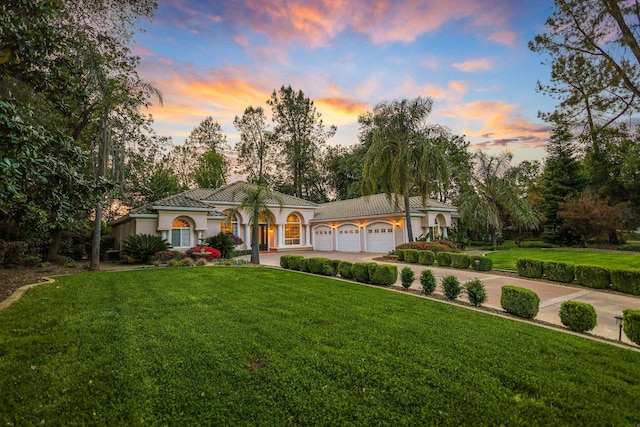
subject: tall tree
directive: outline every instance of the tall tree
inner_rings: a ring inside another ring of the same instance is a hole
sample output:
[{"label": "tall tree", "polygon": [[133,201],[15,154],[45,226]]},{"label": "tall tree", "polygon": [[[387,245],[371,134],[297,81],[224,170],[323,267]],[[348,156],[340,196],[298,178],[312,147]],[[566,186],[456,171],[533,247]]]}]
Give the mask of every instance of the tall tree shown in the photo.
[{"label": "tall tree", "polygon": [[409,241],[413,241],[413,232],[411,223],[409,198],[412,191],[417,192],[425,201],[437,187],[436,181],[447,182],[449,171],[446,158],[442,152],[436,148],[440,144],[440,139],[448,137],[448,131],[440,126],[429,124],[426,120],[432,109],[432,98],[419,97],[411,100],[404,99],[399,101],[383,102],[376,105],[373,112],[359,120],[364,129],[365,134],[370,133],[365,139],[370,138],[371,144],[366,154],[364,164],[364,178],[363,193],[373,194],[380,188],[399,209],[401,197],[403,199],[408,237]]},{"label": "tall tree", "polygon": [[224,156],[216,151],[215,148],[211,148],[201,156],[197,166],[193,173],[193,179],[198,187],[209,188],[217,188],[226,184],[228,172],[228,164]]},{"label": "tall tree", "polygon": [[274,135],[269,129],[264,112],[263,107],[258,107],[248,106],[241,117],[236,116],[234,120],[234,125],[240,133],[240,141],[235,145],[238,152],[238,172],[242,174],[246,174],[249,182],[261,184],[272,184],[272,178],[275,172],[276,157]]},{"label": "tall tree", "polygon": [[337,146],[328,148],[327,152],[325,165],[327,172],[327,177],[328,197],[333,200],[343,200],[356,198],[361,196],[361,189],[363,185],[363,165],[367,147],[362,144],[357,144],[350,147]]},{"label": "tall tree", "polygon": [[[325,127],[320,114],[317,110],[312,100],[305,96],[302,90],[296,91],[290,86],[282,86],[278,92],[274,91],[267,103],[272,109],[272,118],[275,124],[274,134],[279,146],[279,155],[286,167],[279,178],[281,190],[290,189],[291,195],[315,201],[321,201],[325,196],[324,186],[322,181],[321,162],[326,141],[336,133],[336,126]],[[285,184],[290,181],[291,186]]]}]

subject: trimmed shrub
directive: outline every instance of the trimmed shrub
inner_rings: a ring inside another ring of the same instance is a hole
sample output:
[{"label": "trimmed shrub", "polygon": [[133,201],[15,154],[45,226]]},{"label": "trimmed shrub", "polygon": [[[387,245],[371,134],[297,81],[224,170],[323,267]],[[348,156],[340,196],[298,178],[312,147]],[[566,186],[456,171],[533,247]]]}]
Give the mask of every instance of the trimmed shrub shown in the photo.
[{"label": "trimmed shrub", "polygon": [[618,250],[623,251],[629,251],[640,252],[640,245],[636,244],[628,244],[626,245],[621,245],[618,249]]},{"label": "trimmed shrub", "polygon": [[397,246],[396,249],[409,249],[426,250],[430,250],[435,253],[442,252],[452,252],[456,253],[460,251],[459,250],[456,244],[448,240],[443,239],[440,239],[429,242],[411,242],[402,244]]},{"label": "trimmed shrub", "polygon": [[398,277],[398,273],[397,266],[388,264],[382,264],[370,263],[368,272],[370,276],[370,283],[376,285],[389,286],[395,283]]},{"label": "trimmed shrub", "polygon": [[529,319],[533,319],[538,314],[540,299],[536,293],[528,289],[515,286],[506,285],[502,287],[500,303],[504,310],[519,317]]},{"label": "trimmed shrub", "polygon": [[293,256],[291,255],[282,255],[280,258],[280,266],[285,269],[288,269],[289,267],[289,259]]},{"label": "trimmed shrub", "polygon": [[451,265],[451,253],[449,252],[438,252],[436,255],[436,261],[438,265],[438,266],[447,267]]},{"label": "trimmed shrub", "polygon": [[471,261],[471,257],[467,254],[457,253],[451,253],[450,258],[451,256],[451,266],[455,268],[464,269],[468,269]]},{"label": "trimmed shrub", "polygon": [[636,344],[640,345],[640,310],[625,309],[627,310],[623,310],[623,329],[626,335],[630,340]]},{"label": "trimmed shrub", "polygon": [[523,258],[517,259],[517,267],[518,275],[523,277],[530,278],[542,278],[543,274],[543,262],[538,260]]},{"label": "trimmed shrub", "polygon": [[545,276],[548,280],[564,283],[569,283],[573,282],[575,275],[575,266],[572,264],[556,262],[544,262],[543,267],[543,272]]},{"label": "trimmed shrub", "polygon": [[358,282],[365,283],[369,283],[369,272],[368,268],[370,263],[360,262],[355,262],[352,267],[352,274],[354,279]]},{"label": "trimmed shrub", "polygon": [[396,254],[398,262],[399,261],[404,261],[404,250],[402,249],[396,249]]},{"label": "trimmed shrub", "polygon": [[156,252],[168,250],[171,246],[166,239],[163,239],[159,236],[148,234],[133,234],[123,241],[123,247],[122,251],[124,255],[130,256],[138,262],[147,263]]},{"label": "trimmed shrub", "polygon": [[308,259],[309,271],[314,274],[325,275],[329,272],[330,268],[329,264],[330,260],[328,258],[320,257],[312,257]]},{"label": "trimmed shrub", "polygon": [[640,270],[610,270],[611,280],[611,288],[622,292],[634,295],[640,295]]},{"label": "trimmed shrub", "polygon": [[23,241],[11,241],[6,243],[6,247],[5,251],[4,260],[5,264],[14,264],[18,265],[22,263],[23,260],[27,253],[28,247],[28,243]]},{"label": "trimmed shrub", "polygon": [[435,291],[437,284],[435,276],[431,270],[423,270],[420,276],[420,282],[422,286],[423,290],[426,295],[431,295]]},{"label": "trimmed shrub", "polygon": [[559,316],[563,325],[576,332],[585,332],[593,329],[597,324],[597,315],[595,309],[591,304],[574,301],[564,301],[561,305]]},{"label": "trimmed shrub", "polygon": [[309,265],[309,259],[303,257],[300,261],[300,271],[303,272],[310,272]]},{"label": "trimmed shrub", "polygon": [[404,252],[404,261],[408,263],[416,263],[418,262],[419,254],[420,251],[416,249],[405,249]]},{"label": "trimmed shrub", "polygon": [[610,272],[609,269],[600,267],[583,265],[577,265],[575,268],[575,279],[577,283],[591,288],[602,289],[608,288],[611,282]]},{"label": "trimmed shrub", "polygon": [[442,278],[441,282],[441,286],[443,290],[445,297],[451,300],[455,300],[460,294],[463,290],[459,280],[455,276],[451,275]]},{"label": "trimmed shrub", "polygon": [[433,265],[435,261],[435,256],[436,256],[434,252],[430,250],[424,250],[419,252],[418,257],[418,262],[423,265]]},{"label": "trimmed shrub", "polygon": [[492,271],[492,259],[485,256],[481,256],[475,255],[476,256],[471,256],[470,267],[477,271]]},{"label": "trimmed shrub", "polygon": [[487,294],[486,289],[482,281],[476,278],[472,280],[465,283],[464,288],[468,296],[469,302],[476,307],[480,307],[488,298]]},{"label": "trimmed shrub", "polygon": [[415,274],[412,269],[408,267],[405,267],[401,270],[401,274],[400,274],[402,286],[406,289],[407,289],[411,286],[415,279]]},{"label": "trimmed shrub", "polygon": [[292,270],[299,271],[301,270],[301,262],[304,258],[303,256],[297,255],[290,255],[288,259],[288,268]]},{"label": "trimmed shrub", "polygon": [[353,263],[345,261],[341,261],[339,265],[338,270],[339,273],[342,278],[350,280],[353,279],[353,275],[352,270]]},{"label": "trimmed shrub", "polygon": [[342,262],[341,260],[330,260],[329,263],[329,268],[328,275],[330,276],[334,276],[334,277],[338,275],[339,267]]}]

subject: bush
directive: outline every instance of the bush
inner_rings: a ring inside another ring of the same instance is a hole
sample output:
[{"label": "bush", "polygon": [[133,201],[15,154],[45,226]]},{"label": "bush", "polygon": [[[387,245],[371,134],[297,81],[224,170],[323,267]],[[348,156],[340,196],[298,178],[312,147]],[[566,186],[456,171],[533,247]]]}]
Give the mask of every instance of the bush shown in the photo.
[{"label": "bush", "polygon": [[418,257],[418,262],[423,265],[433,265],[435,261],[435,256],[436,256],[434,252],[430,250],[424,250],[419,252]]},{"label": "bush", "polygon": [[218,250],[221,254],[221,258],[228,259],[232,257],[234,252],[236,244],[231,234],[221,232],[216,235],[208,237],[204,240],[206,244]]},{"label": "bush", "polygon": [[308,259],[309,269],[310,272],[316,274],[328,276],[332,275],[332,270],[331,260],[327,258],[321,257],[313,257]]},{"label": "bush", "polygon": [[577,332],[585,332],[593,329],[597,324],[597,315],[595,309],[591,304],[573,301],[564,301],[561,305],[559,316],[563,325],[567,326],[571,330]]},{"label": "bush", "polygon": [[196,261],[196,266],[203,266],[207,265],[207,261],[204,259],[201,258]]},{"label": "bush", "polygon": [[407,289],[411,286],[415,279],[415,274],[412,269],[408,267],[404,267],[401,271],[401,274],[400,274],[402,286],[406,289]]},{"label": "bush", "polygon": [[5,264],[13,264],[20,265],[27,253],[28,247],[28,243],[23,241],[14,241],[12,242],[6,242],[6,246],[4,260]]},{"label": "bush", "polygon": [[123,254],[133,258],[138,262],[147,263],[154,254],[159,251],[164,251],[170,249],[171,247],[167,240],[155,235],[147,234],[133,234],[123,241]]},{"label": "bush", "polygon": [[623,251],[629,251],[640,252],[640,245],[636,244],[628,244],[626,245],[621,245],[618,249],[618,250]]},{"label": "bush", "polygon": [[583,265],[577,265],[575,268],[575,279],[577,283],[591,288],[602,289],[608,288],[611,282],[610,272],[609,269],[600,267]]},{"label": "bush", "polygon": [[419,254],[420,251],[416,249],[407,249],[405,250],[404,251],[404,261],[408,263],[416,263],[418,262]]},{"label": "bush", "polygon": [[185,252],[185,256],[191,258],[195,259],[201,257],[205,258],[208,261],[210,261],[221,258],[221,254],[219,250],[215,248],[206,246],[200,247],[199,245],[194,247],[190,248]]},{"label": "bush", "polygon": [[545,276],[548,280],[564,283],[569,283],[573,282],[575,275],[575,266],[572,264],[556,262],[544,262],[543,267],[543,272]]},{"label": "bush", "polygon": [[77,264],[76,261],[70,258],[67,258],[67,259],[63,265],[64,267],[69,268],[77,268]]},{"label": "bush", "polygon": [[342,261],[340,260],[330,260],[329,263],[330,270],[328,275],[332,276],[336,276],[338,275],[339,267]]},{"label": "bush", "polygon": [[477,271],[492,271],[492,259],[485,256],[480,256],[476,255],[471,257],[470,264],[471,268]]},{"label": "bush", "polygon": [[352,267],[352,274],[354,279],[358,282],[365,283],[369,283],[369,273],[368,271],[369,263],[361,262],[355,262]]},{"label": "bush", "polygon": [[640,310],[625,309],[627,310],[623,310],[623,329],[626,335],[630,340],[636,344],[640,345]]},{"label": "bush", "polygon": [[482,281],[476,278],[472,280],[465,283],[464,288],[468,296],[469,302],[476,307],[480,307],[488,298],[487,294],[486,289]]},{"label": "bush", "polygon": [[6,250],[7,248],[7,243],[5,240],[1,239],[0,240],[0,265],[4,264]]},{"label": "bush", "polygon": [[504,310],[519,317],[529,319],[533,319],[538,313],[540,300],[536,293],[528,289],[515,286],[506,285],[502,287],[500,303]]},{"label": "bush", "polygon": [[517,267],[518,275],[523,277],[530,278],[541,278],[543,275],[543,262],[538,260],[523,258],[517,259]]},{"label": "bush", "polygon": [[436,255],[436,261],[438,265],[439,266],[443,267],[447,267],[451,265],[451,253],[449,252],[438,252]]},{"label": "bush", "polygon": [[300,261],[300,271],[305,272],[310,272],[309,265],[309,259],[303,257]]},{"label": "bush", "polygon": [[451,253],[450,257],[451,259],[451,266],[455,268],[462,269],[468,269],[471,261],[471,257],[467,254],[457,253]]},{"label": "bush", "polygon": [[288,262],[288,268],[292,270],[299,271],[301,270],[301,262],[304,258],[303,256],[297,255],[289,255]]},{"label": "bush", "polygon": [[353,263],[345,261],[341,261],[339,265],[338,270],[339,273],[342,278],[350,280],[353,279],[352,269]]},{"label": "bush", "polygon": [[279,263],[281,268],[288,269],[289,267],[289,259],[293,256],[291,255],[281,255]]},{"label": "bush", "polygon": [[463,290],[459,280],[454,276],[450,275],[442,278],[441,282],[441,286],[443,290],[445,297],[451,300],[455,300],[460,294]]},{"label": "bush", "polygon": [[164,251],[159,251],[153,254],[153,261],[160,263],[158,264],[163,264],[168,263],[173,260],[181,260],[183,253],[179,251],[172,251],[166,250]]},{"label": "bush", "polygon": [[420,282],[422,286],[423,290],[426,295],[431,295],[435,291],[436,287],[436,278],[431,270],[423,270],[420,276]]},{"label": "bush", "polygon": [[636,270],[615,270],[610,270],[611,282],[611,288],[622,292],[634,295],[640,295],[640,271]]},{"label": "bush", "polygon": [[398,262],[399,261],[404,261],[404,250],[400,249],[396,249],[396,254]]},{"label": "bush", "polygon": [[421,251],[426,250],[430,250],[435,253],[442,252],[448,252],[455,253],[460,252],[456,244],[448,240],[443,239],[439,239],[434,241],[428,242],[411,242],[402,244],[397,246],[396,249],[416,249]]},{"label": "bush", "polygon": [[398,277],[398,273],[397,266],[388,264],[382,264],[370,263],[369,266],[370,283],[376,285],[389,286],[395,283]]},{"label": "bush", "polygon": [[195,266],[196,264],[196,263],[195,259],[188,257],[186,257],[179,261],[179,265],[182,266]]},{"label": "bush", "polygon": [[28,255],[24,257],[22,261],[22,265],[26,267],[33,267],[37,265],[41,262],[41,258],[38,256],[32,255]]}]

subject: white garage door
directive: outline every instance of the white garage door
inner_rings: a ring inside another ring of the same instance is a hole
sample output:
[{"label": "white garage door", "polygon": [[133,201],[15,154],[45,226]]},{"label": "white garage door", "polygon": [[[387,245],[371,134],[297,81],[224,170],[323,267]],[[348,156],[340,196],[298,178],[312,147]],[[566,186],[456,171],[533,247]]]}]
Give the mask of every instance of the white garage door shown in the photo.
[{"label": "white garage door", "polygon": [[360,241],[360,230],[357,226],[353,225],[345,225],[340,227],[336,230],[337,234],[337,250],[347,252],[361,252]]},{"label": "white garage door", "polygon": [[395,239],[392,225],[384,223],[374,223],[366,227],[367,252],[376,253],[387,253],[395,248]]},{"label": "white garage door", "polygon": [[333,251],[333,236],[331,228],[326,226],[319,226],[314,229],[313,242],[314,250],[319,251]]}]

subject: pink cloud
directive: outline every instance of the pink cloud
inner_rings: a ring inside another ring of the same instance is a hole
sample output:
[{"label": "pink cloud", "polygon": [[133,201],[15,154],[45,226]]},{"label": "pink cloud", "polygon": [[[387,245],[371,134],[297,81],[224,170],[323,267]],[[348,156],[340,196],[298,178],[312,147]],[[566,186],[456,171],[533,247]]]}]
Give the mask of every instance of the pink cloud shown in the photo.
[{"label": "pink cloud", "polygon": [[516,33],[510,30],[504,30],[495,32],[489,36],[489,39],[495,42],[500,43],[506,45],[510,47],[514,47],[516,43],[517,39]]},{"label": "pink cloud", "polygon": [[478,59],[470,60],[453,64],[453,67],[457,69],[462,71],[467,72],[489,71],[492,67],[491,61],[487,58],[480,58]]}]

